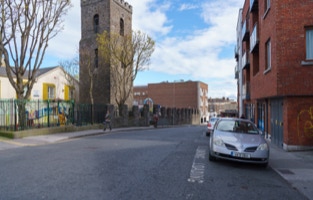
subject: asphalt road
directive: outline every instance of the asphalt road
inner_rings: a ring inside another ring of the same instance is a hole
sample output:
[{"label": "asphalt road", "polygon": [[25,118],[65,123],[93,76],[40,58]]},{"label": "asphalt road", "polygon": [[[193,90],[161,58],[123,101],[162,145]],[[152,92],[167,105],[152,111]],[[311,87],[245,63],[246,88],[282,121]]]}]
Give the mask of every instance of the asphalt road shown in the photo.
[{"label": "asphalt road", "polygon": [[80,138],[47,145],[15,148],[0,151],[0,200],[21,199],[25,200],[44,199],[64,199],[68,200],[75,199],[136,200],[140,199],[173,200],[192,199],[196,200],[219,199],[295,199],[300,200],[305,198],[270,168],[265,169],[256,165],[249,165],[223,161],[213,162],[208,162],[208,137],[205,136],[204,127],[196,126],[188,126],[177,128],[165,128],[136,131],[118,132],[102,135]]}]

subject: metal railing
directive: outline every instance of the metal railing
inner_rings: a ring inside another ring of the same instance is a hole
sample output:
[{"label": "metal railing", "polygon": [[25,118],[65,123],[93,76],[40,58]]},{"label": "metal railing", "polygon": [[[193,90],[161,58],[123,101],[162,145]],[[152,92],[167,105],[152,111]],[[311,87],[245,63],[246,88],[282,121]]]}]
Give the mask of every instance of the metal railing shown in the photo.
[{"label": "metal railing", "polygon": [[[45,101],[43,100],[27,100],[5,99],[0,99],[0,130],[6,130],[15,131],[35,128],[50,127],[66,125],[72,124],[78,126],[91,124],[96,123],[102,123],[104,120],[104,114],[106,113],[107,105],[76,104],[74,101],[64,101],[58,100],[54,101],[50,100]],[[23,114],[19,115],[21,111]]]}]

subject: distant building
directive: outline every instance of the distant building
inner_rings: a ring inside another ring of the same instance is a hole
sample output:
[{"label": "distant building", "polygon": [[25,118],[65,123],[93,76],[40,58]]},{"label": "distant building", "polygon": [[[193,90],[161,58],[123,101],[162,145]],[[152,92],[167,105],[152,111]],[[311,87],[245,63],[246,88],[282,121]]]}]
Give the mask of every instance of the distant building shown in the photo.
[{"label": "distant building", "polygon": [[208,101],[208,108],[209,116],[211,117],[215,117],[219,116],[224,117],[238,117],[238,105],[236,101],[231,100],[227,98],[209,98]]},{"label": "distant building", "polygon": [[192,108],[197,109],[200,113],[201,118],[201,122],[205,122],[208,117],[208,104],[207,99],[208,89],[208,85],[202,82],[196,81],[182,81],[178,82],[166,82],[149,84],[146,86],[134,86],[133,94],[134,98],[134,105],[141,107],[145,104],[153,102],[153,104],[157,104],[163,107],[174,108]]},{"label": "distant building", "polygon": [[[37,71],[36,76],[36,82],[33,87],[30,98],[32,100],[49,100],[47,99],[54,100],[74,100],[78,99],[78,81],[72,77],[69,80],[67,77],[71,76],[65,72],[63,68],[58,66],[59,67],[42,68]],[[5,67],[0,67],[0,99],[16,99],[17,96],[15,90],[9,81],[6,72]],[[25,80],[29,79],[28,78],[26,73]]]},{"label": "distant building", "polygon": [[[36,74],[36,82],[33,87],[30,98],[32,100],[74,100],[78,98],[78,81],[72,77],[67,73],[65,71],[62,67],[56,66],[58,67],[43,68],[39,69]],[[5,67],[0,67],[0,99],[16,99],[17,97],[15,90],[9,81],[6,72]],[[27,72],[24,78],[26,80],[28,79]]]},{"label": "distant building", "polygon": [[238,91],[239,113],[243,114],[257,124],[260,129],[270,136],[272,143],[286,150],[313,149],[313,81],[312,77],[313,73],[313,22],[312,18],[313,0],[283,0],[275,1],[245,0],[243,6],[239,11],[237,29],[237,45],[235,49],[235,56],[237,63],[235,76],[238,81]]}]

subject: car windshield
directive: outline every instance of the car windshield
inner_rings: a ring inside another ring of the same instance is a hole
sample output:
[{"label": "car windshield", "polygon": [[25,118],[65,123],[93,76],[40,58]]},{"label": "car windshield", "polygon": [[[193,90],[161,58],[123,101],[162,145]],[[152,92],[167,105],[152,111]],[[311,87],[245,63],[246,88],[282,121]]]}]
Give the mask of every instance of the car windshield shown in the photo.
[{"label": "car windshield", "polygon": [[215,122],[219,119],[217,118],[212,118],[211,117],[210,122]]},{"label": "car windshield", "polygon": [[218,124],[216,128],[216,129],[220,131],[233,132],[240,133],[253,134],[257,134],[259,133],[257,128],[253,125],[253,123],[248,121],[234,120],[221,120]]}]

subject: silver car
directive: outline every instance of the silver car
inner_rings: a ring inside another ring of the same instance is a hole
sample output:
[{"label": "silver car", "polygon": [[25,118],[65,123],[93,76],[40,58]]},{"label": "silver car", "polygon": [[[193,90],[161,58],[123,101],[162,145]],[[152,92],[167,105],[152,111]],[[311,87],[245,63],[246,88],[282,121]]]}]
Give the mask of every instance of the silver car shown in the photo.
[{"label": "silver car", "polygon": [[219,118],[215,117],[211,117],[209,121],[207,123],[207,127],[206,136],[209,136],[212,131],[214,126],[216,122]]},{"label": "silver car", "polygon": [[221,159],[225,159],[233,161],[238,161],[248,163],[259,163],[266,167],[268,163],[269,159],[269,145],[261,131],[255,126],[255,124],[248,120],[235,118],[223,118],[217,121],[211,134],[209,148],[209,160],[212,161],[216,160],[217,158]]}]

